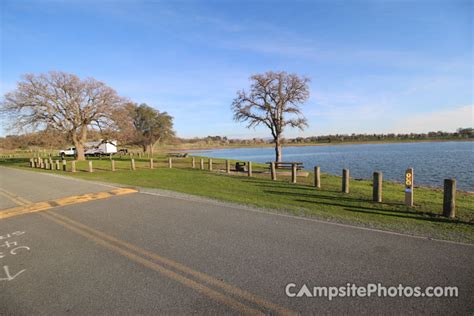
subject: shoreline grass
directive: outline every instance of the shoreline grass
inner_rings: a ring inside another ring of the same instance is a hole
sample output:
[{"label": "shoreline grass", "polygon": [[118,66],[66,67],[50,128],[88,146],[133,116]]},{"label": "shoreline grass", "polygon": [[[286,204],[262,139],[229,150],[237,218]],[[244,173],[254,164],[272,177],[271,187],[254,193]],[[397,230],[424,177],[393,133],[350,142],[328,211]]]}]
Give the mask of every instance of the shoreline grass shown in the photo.
[{"label": "shoreline grass", "polygon": [[[77,173],[36,169],[28,168],[28,158],[0,159],[0,165],[44,172],[54,173],[84,179],[132,186],[163,189],[272,210],[278,212],[284,212],[300,216],[312,217],[324,220],[428,237],[463,242],[474,243],[474,195],[462,192],[457,192],[457,217],[453,220],[442,217],[443,190],[422,187],[415,189],[415,205],[412,209],[404,206],[404,185],[387,181],[383,182],[383,203],[372,202],[372,181],[351,179],[351,191],[348,195],[341,192],[341,177],[327,174],[321,174],[322,188],[318,190],[312,186],[313,176],[298,177],[298,184],[291,184],[288,176],[279,176],[277,181],[271,181],[265,165],[254,163],[254,176],[250,178],[243,174],[226,175],[225,171],[225,159],[213,159],[215,171],[199,170],[199,161],[200,157],[196,157],[196,169],[191,169],[191,158],[173,159],[173,169],[168,168],[166,158],[159,154],[155,159],[155,169],[149,170],[148,159],[135,159],[137,171],[130,170],[130,158],[115,159],[116,171],[110,172],[110,161],[106,159],[93,159],[94,173],[87,172],[87,162],[77,162]],[[205,166],[207,169],[207,157]]]}]

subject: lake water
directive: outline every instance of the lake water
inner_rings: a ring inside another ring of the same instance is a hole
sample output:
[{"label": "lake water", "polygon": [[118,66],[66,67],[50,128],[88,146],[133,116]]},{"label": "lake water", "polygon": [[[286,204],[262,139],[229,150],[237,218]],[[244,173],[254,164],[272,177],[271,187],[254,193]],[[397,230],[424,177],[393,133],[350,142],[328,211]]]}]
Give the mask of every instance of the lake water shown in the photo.
[{"label": "lake water", "polygon": [[[457,189],[468,191],[474,191],[474,142],[424,142],[422,143],[401,143],[344,145],[283,147],[283,161],[304,162],[304,169],[311,170],[317,165],[321,166],[321,172],[340,175],[343,168],[350,168],[351,178],[371,179],[373,171],[383,171],[384,180],[403,182],[405,170],[410,167],[414,168],[415,186],[419,185],[443,188],[443,179],[453,177],[457,179]],[[225,158],[265,163],[274,160],[274,149],[270,147],[248,148],[205,150],[198,152],[206,156],[217,158]]]}]

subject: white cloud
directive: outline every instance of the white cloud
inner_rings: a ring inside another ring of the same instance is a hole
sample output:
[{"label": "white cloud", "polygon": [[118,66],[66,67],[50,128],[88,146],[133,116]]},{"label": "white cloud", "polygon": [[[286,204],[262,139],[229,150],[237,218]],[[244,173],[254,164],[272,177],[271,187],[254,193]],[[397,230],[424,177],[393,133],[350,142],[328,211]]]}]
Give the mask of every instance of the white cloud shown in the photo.
[{"label": "white cloud", "polygon": [[470,127],[474,126],[474,105],[466,105],[429,113],[413,115],[407,115],[407,117],[401,118],[394,126],[392,132],[398,133],[417,132],[419,133],[433,131],[445,131],[452,132],[461,127]]}]

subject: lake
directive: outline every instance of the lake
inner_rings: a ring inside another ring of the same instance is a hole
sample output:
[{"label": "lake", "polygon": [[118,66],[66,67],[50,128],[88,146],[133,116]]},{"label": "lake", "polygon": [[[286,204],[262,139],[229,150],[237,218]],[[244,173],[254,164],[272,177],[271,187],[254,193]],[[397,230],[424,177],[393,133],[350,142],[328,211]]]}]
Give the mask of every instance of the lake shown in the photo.
[{"label": "lake", "polygon": [[[443,179],[455,177],[457,181],[457,188],[466,191],[474,191],[474,170],[473,157],[474,142],[428,142],[406,143],[370,144],[283,147],[283,161],[303,162],[305,170],[312,170],[317,165],[321,166],[321,172],[338,175],[342,175],[342,168],[350,168],[351,178],[371,179],[373,171],[383,171],[384,180],[390,180],[403,183],[405,170],[410,167],[414,168],[415,185],[429,186],[443,188]],[[259,148],[245,148],[223,149],[194,151],[206,156],[217,158],[224,158],[264,163],[274,160],[274,149],[270,147],[261,147]]]}]

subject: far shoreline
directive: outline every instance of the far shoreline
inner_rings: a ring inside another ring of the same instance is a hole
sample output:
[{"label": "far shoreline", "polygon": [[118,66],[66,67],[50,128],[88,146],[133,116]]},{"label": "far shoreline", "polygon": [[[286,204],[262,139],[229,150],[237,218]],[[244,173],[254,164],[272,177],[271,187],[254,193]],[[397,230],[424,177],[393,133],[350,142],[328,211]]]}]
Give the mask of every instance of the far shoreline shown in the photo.
[{"label": "far shoreline", "polygon": [[[442,139],[420,140],[404,140],[382,141],[362,141],[344,142],[322,143],[291,143],[283,144],[283,148],[288,147],[299,147],[322,146],[334,146],[357,145],[376,144],[409,143],[420,143],[443,142],[470,142],[474,141],[473,137],[464,139],[452,138],[454,139]],[[229,145],[217,145],[190,147],[189,144],[183,144],[183,147],[177,146],[166,148],[158,148],[158,151],[164,151],[168,150],[177,151],[192,151],[211,150],[232,149],[253,148],[257,148],[274,147],[273,143],[263,143],[261,144],[236,144],[235,146]]]}]

